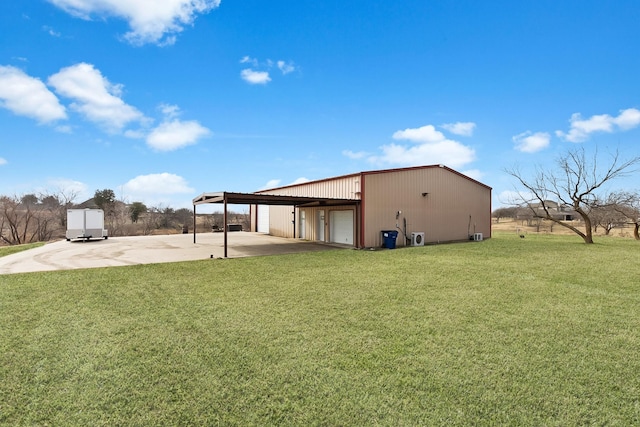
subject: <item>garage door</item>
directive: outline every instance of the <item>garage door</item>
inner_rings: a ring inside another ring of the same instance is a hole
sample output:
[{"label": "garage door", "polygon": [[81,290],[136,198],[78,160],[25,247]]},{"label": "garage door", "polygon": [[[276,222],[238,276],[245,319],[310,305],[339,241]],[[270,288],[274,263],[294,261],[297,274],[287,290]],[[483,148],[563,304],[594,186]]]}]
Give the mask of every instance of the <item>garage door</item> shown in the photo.
[{"label": "garage door", "polygon": [[342,211],[330,211],[330,221],[329,225],[330,231],[330,242],[353,245],[354,223],[353,214],[353,210],[346,210]]},{"label": "garage door", "polygon": [[264,233],[270,233],[269,222],[269,205],[257,205],[257,232]]}]

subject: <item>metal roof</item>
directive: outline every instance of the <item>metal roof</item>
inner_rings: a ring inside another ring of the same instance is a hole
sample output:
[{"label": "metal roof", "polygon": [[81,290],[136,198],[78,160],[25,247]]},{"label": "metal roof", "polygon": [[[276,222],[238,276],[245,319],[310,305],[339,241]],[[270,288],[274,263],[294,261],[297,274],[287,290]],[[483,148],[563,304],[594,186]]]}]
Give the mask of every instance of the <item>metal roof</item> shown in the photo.
[{"label": "metal roof", "polygon": [[193,205],[217,203],[240,204],[284,205],[287,206],[323,206],[346,205],[358,204],[361,201],[357,199],[343,199],[315,197],[290,196],[284,195],[272,195],[252,193],[215,192],[213,193],[204,193],[193,199]]}]

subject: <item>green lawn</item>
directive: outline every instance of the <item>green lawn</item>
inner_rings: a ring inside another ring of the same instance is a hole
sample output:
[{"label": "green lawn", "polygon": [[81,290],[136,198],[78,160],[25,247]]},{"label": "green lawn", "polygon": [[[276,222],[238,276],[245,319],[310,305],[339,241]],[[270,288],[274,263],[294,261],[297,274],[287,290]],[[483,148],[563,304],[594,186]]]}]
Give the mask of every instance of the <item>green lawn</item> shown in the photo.
[{"label": "green lawn", "polygon": [[575,236],[500,235],[483,242],[380,251],[341,250],[304,254],[0,276],[0,425],[100,426],[129,425],[365,425],[559,425],[640,425],[640,243],[629,239],[600,238],[595,245],[585,245]]}]

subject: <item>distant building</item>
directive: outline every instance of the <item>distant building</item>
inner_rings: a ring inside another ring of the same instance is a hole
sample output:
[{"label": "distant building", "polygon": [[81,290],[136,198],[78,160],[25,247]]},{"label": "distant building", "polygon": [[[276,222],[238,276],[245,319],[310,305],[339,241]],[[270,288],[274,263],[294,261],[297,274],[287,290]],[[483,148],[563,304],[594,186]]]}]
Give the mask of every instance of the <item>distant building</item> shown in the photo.
[{"label": "distant building", "polygon": [[537,216],[544,217],[546,216],[545,207],[551,216],[555,219],[563,221],[570,221],[574,220],[578,218],[578,214],[571,206],[562,204],[549,200],[545,200],[544,204],[539,202],[530,204],[528,206]]}]

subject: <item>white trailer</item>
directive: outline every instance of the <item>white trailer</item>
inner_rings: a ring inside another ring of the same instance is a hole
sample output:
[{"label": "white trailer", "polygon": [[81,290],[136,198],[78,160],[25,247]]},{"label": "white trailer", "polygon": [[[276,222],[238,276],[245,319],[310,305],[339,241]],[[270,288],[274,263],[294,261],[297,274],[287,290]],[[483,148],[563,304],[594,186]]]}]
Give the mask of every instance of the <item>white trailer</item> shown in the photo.
[{"label": "white trailer", "polygon": [[66,240],[69,241],[73,239],[81,239],[88,240],[92,238],[108,239],[108,231],[104,227],[104,212],[100,209],[67,209],[67,221]]}]

